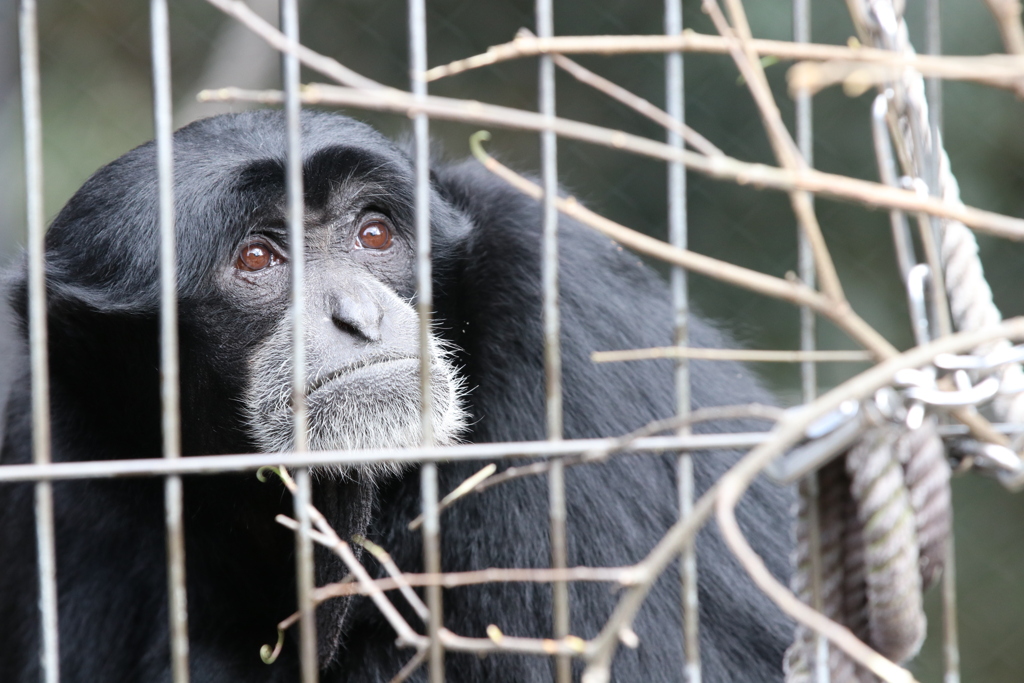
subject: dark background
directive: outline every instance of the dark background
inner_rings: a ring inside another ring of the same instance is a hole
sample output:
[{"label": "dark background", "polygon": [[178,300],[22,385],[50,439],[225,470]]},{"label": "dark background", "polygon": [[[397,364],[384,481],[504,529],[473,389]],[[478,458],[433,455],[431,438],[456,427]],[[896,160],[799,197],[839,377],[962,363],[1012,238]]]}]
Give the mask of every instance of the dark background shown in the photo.
[{"label": "dark background", "polygon": [[[152,137],[148,4],[110,0],[42,2],[40,18],[47,217],[51,217],[93,170]],[[1019,681],[1024,667],[1024,593],[1019,582],[1024,564],[1024,500],[973,474],[955,482],[961,638],[964,681]],[[1010,93],[949,82],[944,89],[946,145],[966,204],[1024,217],[1024,108]],[[779,276],[796,267],[794,220],[785,195],[739,187],[689,175],[690,246],[699,252]],[[276,54],[200,0],[171,2],[174,90],[178,104],[177,125],[227,109],[193,103],[198,89],[218,86],[277,87],[279,72]],[[860,314],[902,349],[912,344],[902,290],[896,271],[886,215],[851,205],[818,200],[819,218],[851,301]],[[306,1],[303,7],[302,42],[375,79],[404,89],[408,85],[406,4],[392,0]],[[665,164],[563,139],[558,145],[561,183],[596,210],[627,225],[661,237],[665,236]],[[687,122],[729,154],[745,160],[774,163],[757,113],[728,56],[686,55]],[[16,2],[0,4],[0,266],[16,262],[25,236]],[[519,26],[533,27],[532,3],[524,1],[432,0],[428,4],[430,66],[465,57],[512,38]],[[753,348],[797,348],[799,315],[791,306],[691,275],[693,305]],[[815,165],[822,170],[875,180],[868,116],[872,93],[854,99],[833,88],[814,99]],[[562,35],[656,33],[663,29],[660,2],[559,0],[556,4],[555,32]],[[530,109],[536,108],[536,61],[522,60],[463,74],[431,85],[431,92]],[[947,0],[943,6],[943,50],[950,54],[982,54],[1003,51],[993,21],[980,0]],[[564,116],[662,139],[661,129],[559,73],[558,113]],[[981,236],[982,256],[998,304],[1006,316],[1024,313],[1019,267],[1024,260],[1023,247]],[[663,56],[580,57],[578,61],[658,104],[664,101]],[[789,39],[792,11],[787,0],[752,0],[746,4],[756,37]],[[842,2],[814,3],[814,42],[843,44],[854,32]],[[520,170],[537,170],[537,135],[496,131],[490,148]],[[931,635],[914,669],[925,683],[941,681],[940,613],[935,592],[929,596]],[[467,138],[477,127],[432,121],[432,133],[452,158],[468,154]],[[786,365],[761,365],[756,368],[788,404],[797,401],[798,369]],[[405,117],[349,111],[394,136],[407,133]],[[792,121],[792,104],[784,89],[785,64],[767,69],[785,117]],[[923,1],[911,0],[907,12],[914,44],[923,49]],[[702,32],[714,32],[696,1],[686,0],[685,25]],[[837,384],[863,366],[821,366],[822,388]],[[819,342],[823,348],[851,348],[848,341],[826,323],[820,323]],[[10,354],[0,338],[0,382],[10,370]],[[276,2],[257,0],[251,4],[272,19]],[[305,73],[304,81],[320,81],[324,77]]]}]

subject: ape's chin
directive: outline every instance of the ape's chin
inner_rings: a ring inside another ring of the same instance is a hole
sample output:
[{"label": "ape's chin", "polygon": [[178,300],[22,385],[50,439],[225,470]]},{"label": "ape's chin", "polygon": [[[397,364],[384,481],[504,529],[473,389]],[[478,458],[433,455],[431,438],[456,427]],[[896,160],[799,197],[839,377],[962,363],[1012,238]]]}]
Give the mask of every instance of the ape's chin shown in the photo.
[{"label": "ape's chin", "polygon": [[[419,358],[402,358],[365,365],[339,374],[317,386],[307,397],[308,423],[308,448],[314,451],[332,450],[399,449],[421,445]],[[447,363],[440,359],[434,362],[431,375],[431,386],[434,440],[439,446],[457,443],[466,425],[467,419],[459,399],[460,393],[459,380]],[[293,416],[286,392],[277,391],[254,404],[250,424],[258,450],[266,452],[288,451],[294,448]],[[361,467],[363,472],[374,478],[400,473],[404,467],[401,463],[390,461]],[[320,475],[345,476],[353,471],[351,467],[340,465],[315,468]]]}]

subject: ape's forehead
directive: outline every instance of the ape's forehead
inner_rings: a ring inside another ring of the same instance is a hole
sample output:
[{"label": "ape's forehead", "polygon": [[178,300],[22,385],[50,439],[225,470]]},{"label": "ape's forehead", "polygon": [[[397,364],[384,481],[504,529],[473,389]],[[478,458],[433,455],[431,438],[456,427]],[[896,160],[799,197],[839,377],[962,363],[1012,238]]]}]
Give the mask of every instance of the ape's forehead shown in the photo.
[{"label": "ape's forehead", "polygon": [[[220,168],[228,172],[237,171],[237,165],[254,160],[277,160],[283,163],[287,153],[286,121],[282,111],[263,110],[218,116],[195,122],[175,132],[176,159],[181,154],[180,163],[205,169]],[[409,159],[390,140],[368,125],[344,116],[327,112],[303,111],[301,119],[302,158],[307,159],[329,148],[344,147],[366,150],[393,164],[410,167]]]},{"label": "ape's forehead", "polygon": [[[191,286],[201,287],[207,276],[254,226],[272,214],[281,215],[285,195],[286,125],[283,112],[267,110],[220,116],[198,121],[174,133],[175,186],[175,213],[178,241],[179,282],[186,297]],[[157,176],[155,146],[148,142],[96,172],[76,193],[54,221],[47,238],[48,266],[52,281],[104,290],[104,294],[122,299],[155,294],[159,241]],[[399,219],[412,208],[412,166],[408,157],[389,140],[367,125],[337,114],[308,111],[302,115],[302,148],[306,201],[311,211],[325,206],[337,188],[351,178],[386,186],[386,195]]]},{"label": "ape's forehead", "polygon": [[[176,183],[183,197],[221,192],[225,194],[224,201],[242,201],[251,211],[253,201],[265,207],[282,202],[285,194],[285,170],[287,155],[286,123],[282,111],[258,111],[210,118],[199,121],[178,131],[175,136]],[[306,204],[316,207],[325,204],[334,188],[350,178],[358,177],[364,182],[385,182],[404,204],[404,195],[411,193],[412,167],[410,159],[389,140],[368,125],[340,115],[311,111],[303,113],[301,131],[303,171]]]}]

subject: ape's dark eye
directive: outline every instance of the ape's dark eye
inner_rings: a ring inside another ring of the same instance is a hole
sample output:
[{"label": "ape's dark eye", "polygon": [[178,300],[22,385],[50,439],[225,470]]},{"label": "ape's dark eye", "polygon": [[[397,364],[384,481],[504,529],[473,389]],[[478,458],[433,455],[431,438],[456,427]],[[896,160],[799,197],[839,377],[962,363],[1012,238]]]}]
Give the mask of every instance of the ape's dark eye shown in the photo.
[{"label": "ape's dark eye", "polygon": [[387,224],[379,220],[372,220],[365,223],[360,227],[357,235],[357,239],[360,246],[368,249],[383,250],[390,247],[392,243],[392,235],[391,230]]},{"label": "ape's dark eye", "polygon": [[283,262],[282,258],[270,243],[263,239],[252,239],[243,244],[239,250],[235,265],[237,269],[245,271],[258,271]]}]

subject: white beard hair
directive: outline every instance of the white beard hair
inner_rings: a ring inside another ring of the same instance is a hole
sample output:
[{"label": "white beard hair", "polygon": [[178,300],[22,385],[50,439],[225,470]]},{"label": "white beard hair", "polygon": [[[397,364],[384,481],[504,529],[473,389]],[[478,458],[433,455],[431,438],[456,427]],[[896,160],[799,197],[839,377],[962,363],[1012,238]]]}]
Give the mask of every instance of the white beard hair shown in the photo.
[{"label": "white beard hair", "polygon": [[[308,446],[310,451],[408,448],[421,445],[419,376],[416,372],[410,377],[400,377],[397,385],[369,387],[378,397],[381,392],[397,394],[370,401],[349,391],[332,391],[324,387],[307,397],[308,423]],[[286,318],[252,355],[249,365],[250,373],[244,403],[244,416],[251,435],[259,452],[288,452],[294,449],[294,428],[291,401],[291,372],[292,362],[290,326]],[[470,418],[464,407],[465,382],[457,372],[452,360],[454,353],[450,343],[430,335],[431,385],[434,443],[441,446],[457,444],[468,426]],[[404,463],[386,461],[355,467],[343,464],[314,467],[314,474],[330,477],[348,477],[356,469],[371,481],[398,474],[407,467]],[[307,368],[307,377],[312,377],[319,368]],[[315,357],[316,348],[308,347],[308,357]]]}]

